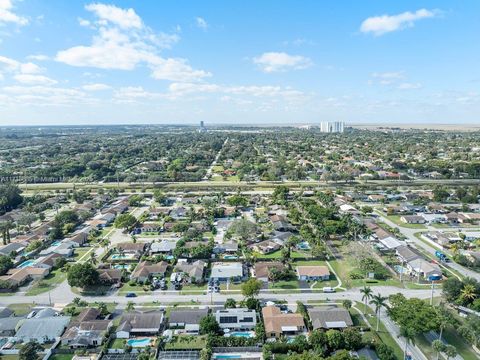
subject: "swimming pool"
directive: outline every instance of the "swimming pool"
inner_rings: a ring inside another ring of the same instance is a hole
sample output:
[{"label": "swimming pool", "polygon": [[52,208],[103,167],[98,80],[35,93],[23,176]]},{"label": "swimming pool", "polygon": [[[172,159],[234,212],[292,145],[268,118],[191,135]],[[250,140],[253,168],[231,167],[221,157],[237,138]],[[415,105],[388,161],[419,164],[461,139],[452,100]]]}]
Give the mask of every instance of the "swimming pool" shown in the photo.
[{"label": "swimming pool", "polygon": [[309,250],[310,248],[310,246],[308,242],[304,241],[305,242],[300,242],[297,246],[298,249],[305,250]]},{"label": "swimming pool", "polygon": [[253,338],[255,335],[256,334],[252,331],[235,331],[228,334],[230,336],[236,337]]},{"label": "swimming pool", "polygon": [[34,260],[28,260],[21,263],[21,264],[16,267],[20,269],[21,269],[32,266],[37,262]]},{"label": "swimming pool", "polygon": [[112,256],[111,254],[111,259],[114,260],[131,259],[132,259],[134,255],[132,254],[113,254]]},{"label": "swimming pool", "polygon": [[152,343],[152,339],[150,338],[144,338],[140,339],[131,339],[127,340],[127,344],[133,347],[144,347],[148,346]]},{"label": "swimming pool", "polygon": [[60,241],[56,241],[52,243],[51,246],[58,246],[62,243]]},{"label": "swimming pool", "polygon": [[238,259],[238,256],[234,255],[225,255],[223,258],[227,260],[234,260]]},{"label": "swimming pool", "polygon": [[174,256],[172,255],[169,255],[165,256],[166,261],[167,260],[171,260],[174,259]]},{"label": "swimming pool", "polygon": [[130,267],[130,265],[125,264],[123,265],[114,265],[113,268],[116,269],[124,269],[128,270]]},{"label": "swimming pool", "polygon": [[217,355],[213,358],[216,359],[241,359],[242,357],[241,355],[233,354],[231,355]]}]

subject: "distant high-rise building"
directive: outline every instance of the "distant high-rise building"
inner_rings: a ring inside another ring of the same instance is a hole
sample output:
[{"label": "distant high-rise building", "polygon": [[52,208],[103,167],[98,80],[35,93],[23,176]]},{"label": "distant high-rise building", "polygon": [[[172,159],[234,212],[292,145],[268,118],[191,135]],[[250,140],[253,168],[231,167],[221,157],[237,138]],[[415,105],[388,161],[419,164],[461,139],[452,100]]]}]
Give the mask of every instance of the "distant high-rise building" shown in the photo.
[{"label": "distant high-rise building", "polygon": [[199,132],[206,132],[207,130],[204,125],[204,121],[200,121],[200,125]]},{"label": "distant high-rise building", "polygon": [[344,131],[344,122],[338,121],[334,121],[332,122],[321,122],[320,128],[321,132],[328,133],[343,133]]}]

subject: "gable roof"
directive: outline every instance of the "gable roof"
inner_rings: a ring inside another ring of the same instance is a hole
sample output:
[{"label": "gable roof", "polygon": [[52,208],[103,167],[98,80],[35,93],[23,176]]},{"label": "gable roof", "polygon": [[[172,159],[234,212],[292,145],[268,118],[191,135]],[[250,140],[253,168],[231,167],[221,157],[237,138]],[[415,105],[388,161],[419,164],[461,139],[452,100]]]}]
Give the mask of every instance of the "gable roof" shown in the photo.
[{"label": "gable roof", "polygon": [[128,331],[126,332],[134,331],[137,329],[159,329],[161,324],[163,320],[163,312],[158,311],[144,312],[133,311],[133,312],[124,313],[121,319],[120,325],[118,327],[117,331]]},{"label": "gable roof", "polygon": [[281,262],[275,261],[271,261],[273,262],[256,262],[254,266],[255,274],[256,278],[264,278],[268,277],[269,273],[269,269],[274,268],[281,270],[284,266]]},{"label": "gable roof", "polygon": [[327,266],[323,266],[319,265],[320,266],[297,266],[296,269],[297,273],[299,276],[318,277],[329,276],[330,272]]},{"label": "gable roof", "polygon": [[278,307],[274,306],[267,306],[262,309],[262,313],[264,321],[265,331],[268,333],[275,333],[279,334],[283,332],[286,328],[290,328],[294,327],[298,330],[302,329],[305,326],[303,316],[297,313],[282,313]]},{"label": "gable roof", "polygon": [[313,329],[317,329],[322,328],[326,329],[331,328],[344,328],[349,326],[353,326],[353,322],[351,318],[350,313],[346,309],[334,307],[318,307],[314,308],[308,309],[308,313],[312,324]]},{"label": "gable roof", "polygon": [[203,309],[199,309],[177,310],[173,310],[170,312],[169,321],[170,324],[199,324],[202,318],[208,315],[208,308]]}]

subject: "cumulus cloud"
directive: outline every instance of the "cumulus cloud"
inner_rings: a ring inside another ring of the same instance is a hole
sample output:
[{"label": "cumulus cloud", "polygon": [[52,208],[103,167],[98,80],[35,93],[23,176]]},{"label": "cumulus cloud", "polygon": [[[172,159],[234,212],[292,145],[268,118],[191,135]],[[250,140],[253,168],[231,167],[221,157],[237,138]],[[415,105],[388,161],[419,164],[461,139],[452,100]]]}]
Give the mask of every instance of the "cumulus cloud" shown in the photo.
[{"label": "cumulus cloud", "polygon": [[309,58],[298,55],[290,55],[284,52],[266,52],[259,56],[254,58],[253,62],[259,66],[261,70],[267,73],[287,71],[288,70],[292,70],[304,69],[311,66],[312,62]]},{"label": "cumulus cloud", "polygon": [[398,85],[398,89],[403,90],[410,90],[419,89],[423,86],[419,83],[410,83],[406,82]]},{"label": "cumulus cloud", "polygon": [[100,83],[94,83],[92,84],[87,84],[83,86],[82,87],[83,90],[90,91],[101,91],[110,89],[112,88],[108,85]]},{"label": "cumulus cloud", "polygon": [[404,79],[405,76],[403,72],[376,72],[372,74],[372,77],[378,81],[381,85],[389,85],[402,79]]},{"label": "cumulus cloud", "polygon": [[439,12],[435,10],[420,9],[414,12],[409,11],[394,15],[385,15],[370,17],[364,20],[361,25],[360,31],[364,33],[371,33],[376,36],[379,36],[391,32],[404,29],[409,27],[413,27],[416,21],[423,19],[435,17]]},{"label": "cumulus cloud", "polygon": [[98,19],[93,25],[97,31],[90,45],[79,45],[57,52],[56,60],[72,66],[83,67],[91,67],[105,69],[132,70],[142,64],[147,66],[151,69],[153,78],[161,80],[178,81],[197,81],[209,76],[208,72],[192,68],[186,59],[166,58],[159,55],[160,51],[165,48],[169,48],[180,39],[178,34],[154,33],[132,9],[122,9],[115,6],[95,3],[85,6],[87,10],[92,12]]},{"label": "cumulus cloud", "polygon": [[99,18],[99,22],[101,25],[105,25],[109,22],[118,26],[125,29],[132,28],[140,29],[143,25],[141,18],[135,13],[134,9],[131,8],[127,9],[122,9],[113,5],[97,3],[86,5],[85,9],[92,12]]},{"label": "cumulus cloud", "polygon": [[57,81],[47,77],[43,75],[25,74],[18,74],[14,76],[14,79],[23,84],[32,85],[43,85],[47,86],[49,85],[53,85],[57,83]]},{"label": "cumulus cloud", "polygon": [[200,29],[204,30],[208,29],[209,26],[207,22],[204,18],[200,17],[197,17],[196,19],[196,23],[197,27],[202,28]]},{"label": "cumulus cloud", "polygon": [[2,24],[9,23],[13,23],[22,26],[28,24],[28,19],[24,17],[18,15],[13,12],[13,4],[11,0],[0,0],[0,25]]}]

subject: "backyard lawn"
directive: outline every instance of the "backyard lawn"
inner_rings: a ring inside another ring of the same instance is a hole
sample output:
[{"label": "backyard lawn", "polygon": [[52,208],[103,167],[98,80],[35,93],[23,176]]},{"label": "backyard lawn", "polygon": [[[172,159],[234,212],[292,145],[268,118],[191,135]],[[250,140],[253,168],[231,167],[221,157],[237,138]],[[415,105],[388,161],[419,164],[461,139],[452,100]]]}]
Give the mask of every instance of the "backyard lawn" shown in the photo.
[{"label": "backyard lawn", "polygon": [[180,350],[187,349],[187,350],[204,349],[206,346],[206,336],[195,336],[181,335],[173,338],[172,342],[167,343],[164,348],[167,350]]},{"label": "backyard lawn", "polygon": [[27,296],[32,296],[40,294],[49,291],[62,282],[66,279],[66,272],[61,271],[61,269],[54,270],[47,276],[45,278],[34,283],[26,293]]}]

